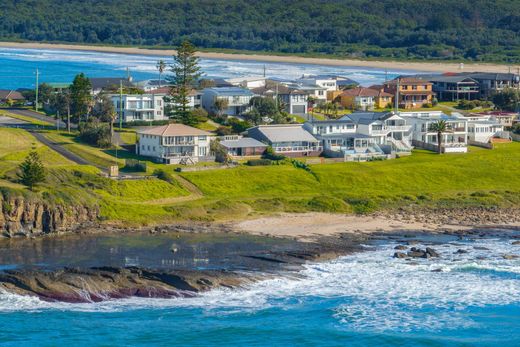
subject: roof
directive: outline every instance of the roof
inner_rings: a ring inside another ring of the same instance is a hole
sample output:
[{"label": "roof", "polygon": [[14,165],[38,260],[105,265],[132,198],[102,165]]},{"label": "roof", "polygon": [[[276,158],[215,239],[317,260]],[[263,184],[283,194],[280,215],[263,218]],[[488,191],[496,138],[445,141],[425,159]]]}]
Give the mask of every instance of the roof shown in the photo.
[{"label": "roof", "polygon": [[470,77],[474,79],[491,80],[507,80],[512,81],[516,79],[514,78],[519,78],[517,77],[519,76],[512,73],[499,73],[477,72],[472,72],[470,73],[463,73],[460,75],[464,75]]},{"label": "roof", "polygon": [[264,125],[255,127],[261,132],[272,142],[280,142],[301,141],[318,142],[318,140],[307,131],[303,129],[302,125]]},{"label": "roof", "polygon": [[254,94],[248,89],[236,87],[215,87],[213,88],[208,88],[204,89],[204,93],[206,91],[211,91],[220,96],[233,96],[240,95],[247,96],[251,96]]},{"label": "roof", "polygon": [[392,94],[379,90],[370,88],[358,87],[357,88],[349,89],[344,91],[341,95],[351,96],[372,97],[390,97],[393,95]]},{"label": "roof", "polygon": [[97,78],[89,78],[93,90],[102,89],[111,86],[118,86],[122,83],[124,87],[132,87],[133,85],[127,78],[113,77],[101,77]]},{"label": "roof", "polygon": [[220,144],[227,148],[236,148],[257,147],[267,147],[267,145],[255,139],[247,137],[246,137],[234,140],[224,140],[220,142]]},{"label": "roof", "polygon": [[377,121],[382,121],[387,119],[393,116],[394,114],[390,112],[354,112],[354,113],[343,116],[341,120],[345,119],[349,119],[355,123],[362,124],[369,124],[373,123]]},{"label": "roof", "polygon": [[5,100],[9,99],[12,100],[23,100],[25,99],[21,93],[17,91],[11,90],[0,90],[0,99]]},{"label": "roof", "polygon": [[173,123],[167,125],[149,128],[150,129],[141,130],[136,133],[141,134],[148,135],[169,136],[211,136],[212,134],[208,132],[192,127],[177,123]]},{"label": "roof", "polygon": [[[400,85],[405,84],[430,84],[432,83],[427,80],[419,77],[398,77]],[[395,79],[385,83],[385,85],[393,85],[397,84],[397,79]]]},{"label": "roof", "polygon": [[278,93],[279,94],[306,94],[305,92],[299,89],[287,86],[282,84],[278,84],[277,86],[275,85],[268,85],[261,87],[251,89],[251,92],[258,95],[274,94]]}]

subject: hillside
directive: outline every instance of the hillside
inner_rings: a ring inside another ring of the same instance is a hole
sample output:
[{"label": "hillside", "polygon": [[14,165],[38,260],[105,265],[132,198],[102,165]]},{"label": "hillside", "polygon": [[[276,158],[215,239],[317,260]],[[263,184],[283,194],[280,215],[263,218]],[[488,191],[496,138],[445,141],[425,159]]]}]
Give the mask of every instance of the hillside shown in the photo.
[{"label": "hillside", "polygon": [[490,61],[498,62],[520,62],[520,2],[508,0],[442,0],[431,2],[412,0],[383,0],[379,1],[361,0],[282,1],[276,0],[262,2],[241,0],[209,1],[179,0],[90,0],[86,1],[74,0],[64,2],[56,0],[3,0],[0,12],[0,40],[20,40],[100,44],[175,47],[182,39],[189,39],[200,48],[256,51],[310,55],[326,55],[355,58],[369,58]]}]

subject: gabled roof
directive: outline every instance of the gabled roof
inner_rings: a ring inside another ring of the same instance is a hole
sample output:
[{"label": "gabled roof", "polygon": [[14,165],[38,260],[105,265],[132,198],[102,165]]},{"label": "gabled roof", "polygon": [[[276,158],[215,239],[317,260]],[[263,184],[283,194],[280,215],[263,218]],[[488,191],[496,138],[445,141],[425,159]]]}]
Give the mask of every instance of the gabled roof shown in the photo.
[{"label": "gabled roof", "polygon": [[251,89],[251,92],[258,95],[273,95],[277,93],[282,95],[289,94],[306,94],[305,92],[299,89],[295,88],[289,87],[287,85],[281,84],[276,85],[268,85],[261,87]]},{"label": "gabled roof", "polygon": [[150,135],[167,136],[211,136],[212,134],[208,132],[192,127],[181,124],[176,123],[172,123],[167,125],[154,127],[148,129],[137,131],[138,134]]},{"label": "gabled roof", "polygon": [[[419,77],[398,77],[400,85],[407,84],[430,84],[432,83],[427,80]],[[385,85],[396,85],[397,83],[397,77],[396,79],[386,82],[385,81]]]},{"label": "gabled roof", "polygon": [[375,89],[360,87],[356,87],[358,88],[349,89],[344,91],[341,95],[347,96],[368,97],[372,97],[385,96],[390,97],[393,95],[380,90]]},{"label": "gabled roof", "polygon": [[220,142],[221,145],[227,148],[237,148],[258,147],[267,147],[267,145],[255,139],[248,137],[243,137],[245,138],[241,138],[234,140],[224,140]]},{"label": "gabled roof", "polygon": [[23,100],[25,99],[21,93],[17,91],[11,90],[0,90],[0,99],[3,100],[8,100],[6,99],[15,100]]},{"label": "gabled roof", "polygon": [[273,143],[278,142],[289,142],[293,141],[298,142],[300,141],[317,142],[318,140],[300,125],[284,125],[264,125],[258,126],[251,129],[256,129],[262,133],[269,141]]},{"label": "gabled roof", "polygon": [[513,81],[518,76],[512,73],[499,73],[477,72],[472,72],[470,73],[463,73],[460,75],[464,75],[470,77],[474,79],[493,80],[506,80]]}]

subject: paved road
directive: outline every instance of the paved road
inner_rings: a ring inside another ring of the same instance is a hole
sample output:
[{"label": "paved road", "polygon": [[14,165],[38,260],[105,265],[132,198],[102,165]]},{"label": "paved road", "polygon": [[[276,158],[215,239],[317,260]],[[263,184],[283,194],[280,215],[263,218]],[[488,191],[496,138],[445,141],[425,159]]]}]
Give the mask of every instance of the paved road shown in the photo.
[{"label": "paved road", "polygon": [[41,133],[36,132],[31,130],[31,133],[36,139],[42,143],[60,154],[67,159],[78,164],[83,165],[92,165],[88,161],[69,151],[62,146],[60,144],[50,140]]},{"label": "paved road", "polygon": [[[28,109],[16,108],[6,108],[5,110],[14,114],[16,114],[33,118],[41,121],[45,121],[50,123],[56,125],[56,119],[53,118],[36,112]],[[66,129],[66,123],[60,120],[59,125],[61,129]],[[77,124],[71,124],[71,128],[73,129],[77,128]]]}]

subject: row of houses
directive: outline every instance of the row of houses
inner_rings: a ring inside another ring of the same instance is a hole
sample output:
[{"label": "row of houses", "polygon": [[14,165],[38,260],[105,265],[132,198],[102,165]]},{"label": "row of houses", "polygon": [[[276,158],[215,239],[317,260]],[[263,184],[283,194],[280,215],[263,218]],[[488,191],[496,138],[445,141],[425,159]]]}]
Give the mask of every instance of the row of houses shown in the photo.
[{"label": "row of houses", "polygon": [[[433,131],[431,125],[443,119],[447,125],[447,131],[442,134],[442,151],[446,153],[466,153],[469,145],[485,145],[497,138],[508,138],[509,134],[493,114],[477,114],[467,117],[457,114],[449,116],[439,111],[425,112],[410,112],[355,112],[336,120],[310,121],[302,124],[259,125],[248,129],[246,134],[223,137],[220,142],[232,156],[253,156],[262,154],[269,145],[277,153],[291,157],[320,156],[342,158],[346,161],[359,160],[369,160],[377,158],[389,159],[399,155],[408,155],[414,147],[437,150],[438,143],[437,132]],[[217,137],[208,132],[178,124],[171,124],[139,131],[136,149],[139,154],[155,158],[158,161],[166,163],[187,163],[211,159],[210,144]]]}]

